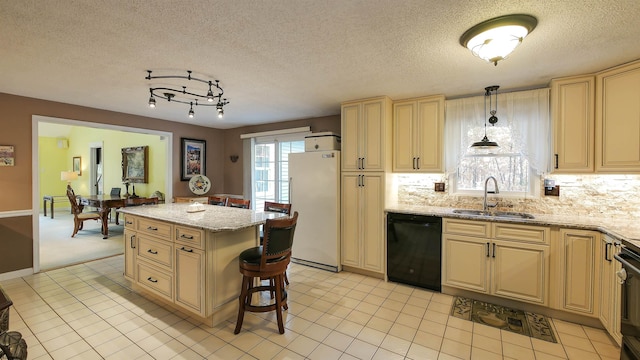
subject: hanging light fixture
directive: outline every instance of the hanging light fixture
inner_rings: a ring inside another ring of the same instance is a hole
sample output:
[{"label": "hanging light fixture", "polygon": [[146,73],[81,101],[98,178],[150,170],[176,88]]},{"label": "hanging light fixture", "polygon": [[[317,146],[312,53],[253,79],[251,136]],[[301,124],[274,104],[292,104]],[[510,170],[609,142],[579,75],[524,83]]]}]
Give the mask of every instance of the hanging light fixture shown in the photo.
[{"label": "hanging light fixture", "polygon": [[[493,126],[498,122],[497,113],[497,91],[499,87],[498,85],[493,85],[485,88],[484,110],[485,119],[484,128],[484,136],[481,141],[475,142],[471,145],[471,148],[482,149],[487,149],[500,147],[497,143],[489,140],[487,136],[486,130],[487,126],[487,102],[489,102],[489,115],[488,122]],[[495,101],[492,100],[492,94],[495,98]],[[493,107],[495,102],[495,108]]]},{"label": "hanging light fixture", "polygon": [[[172,75],[152,76],[152,70],[147,70],[148,75],[144,78],[147,80],[166,79],[186,80],[188,82],[193,81],[203,83],[209,86],[205,96],[195,90],[187,89],[187,86],[181,85],[182,89],[173,88],[164,84],[157,87],[149,87],[150,97],[148,101],[149,108],[156,108],[156,97],[167,100],[169,102],[177,102],[191,106],[188,113],[189,118],[193,118],[195,114],[193,106],[215,106],[217,111],[218,118],[222,118],[224,113],[223,107],[229,103],[228,99],[223,97],[224,91],[220,85],[218,80],[210,81],[192,77],[192,71],[187,69],[187,75]],[[208,101],[203,103],[198,103],[198,99],[205,99]],[[194,101],[190,97],[195,97]],[[214,87],[217,93],[214,93]]]},{"label": "hanging light fixture", "polygon": [[461,45],[471,50],[474,55],[492,63],[497,66],[498,61],[503,60],[522,42],[523,38],[533,31],[537,24],[537,19],[533,16],[522,14],[512,14],[493,18],[476,25],[467,30],[460,38]]}]

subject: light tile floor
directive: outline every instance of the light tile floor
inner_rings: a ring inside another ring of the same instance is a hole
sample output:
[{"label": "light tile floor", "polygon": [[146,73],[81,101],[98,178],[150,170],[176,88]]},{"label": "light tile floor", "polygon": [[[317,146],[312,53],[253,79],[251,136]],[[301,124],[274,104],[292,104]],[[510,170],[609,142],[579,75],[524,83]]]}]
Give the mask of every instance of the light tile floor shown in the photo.
[{"label": "light tile floor", "polygon": [[347,272],[333,273],[293,264],[289,268],[289,310],[286,314],[286,331],[283,336],[278,333],[274,315],[247,313],[241,334],[234,335],[235,317],[214,328],[199,325],[180,313],[167,310],[130,291],[128,282],[122,276],[124,259],[122,255],[5,281],[1,285],[14,302],[10,317],[10,328],[21,332],[26,338],[30,360],[55,359],[280,359],[385,359],[619,359],[619,349],[604,331],[557,320],[551,320],[561,343],[554,344],[448,316],[452,300],[451,296],[379,280]]}]

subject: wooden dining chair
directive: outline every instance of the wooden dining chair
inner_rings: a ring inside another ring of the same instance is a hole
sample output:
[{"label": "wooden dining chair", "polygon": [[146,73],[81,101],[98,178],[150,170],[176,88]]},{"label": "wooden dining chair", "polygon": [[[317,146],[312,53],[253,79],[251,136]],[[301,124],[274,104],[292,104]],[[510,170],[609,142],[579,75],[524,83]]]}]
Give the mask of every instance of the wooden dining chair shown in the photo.
[{"label": "wooden dining chair", "polygon": [[208,199],[208,204],[212,205],[225,206],[227,205],[227,197],[211,196],[209,196]]},{"label": "wooden dining chair", "polygon": [[[67,187],[67,195],[69,199],[71,205],[71,209],[74,216],[74,229],[71,237],[74,237],[78,231],[83,229],[83,225],[84,221],[89,220],[94,220],[101,221],[102,219],[101,215],[97,212],[83,212],[84,206],[79,203],[78,198],[69,184]],[[104,229],[102,231],[104,234]]]},{"label": "wooden dining chair", "polygon": [[226,207],[231,207],[247,209],[250,209],[250,200],[241,199],[235,198],[231,198],[231,197],[227,199]]}]

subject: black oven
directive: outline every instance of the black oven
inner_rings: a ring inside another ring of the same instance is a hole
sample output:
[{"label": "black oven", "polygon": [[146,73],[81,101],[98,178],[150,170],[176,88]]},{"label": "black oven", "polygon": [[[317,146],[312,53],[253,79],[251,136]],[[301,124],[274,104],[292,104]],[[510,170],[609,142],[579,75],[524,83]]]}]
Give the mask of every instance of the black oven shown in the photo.
[{"label": "black oven", "polygon": [[623,338],[620,359],[625,360],[629,359],[640,360],[640,252],[627,246],[623,246],[622,251],[614,257],[622,264],[622,268],[617,274],[622,284],[621,301],[621,331]]}]

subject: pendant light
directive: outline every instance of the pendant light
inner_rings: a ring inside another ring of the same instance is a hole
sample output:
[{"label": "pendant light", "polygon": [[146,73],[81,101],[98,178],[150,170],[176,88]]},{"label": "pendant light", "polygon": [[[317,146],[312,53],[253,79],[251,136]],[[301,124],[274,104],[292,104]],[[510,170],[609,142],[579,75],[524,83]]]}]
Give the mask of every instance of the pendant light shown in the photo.
[{"label": "pendant light", "polygon": [[[499,87],[498,85],[493,85],[485,88],[484,110],[485,117],[484,130],[484,136],[481,141],[475,142],[471,145],[471,148],[480,149],[488,149],[500,147],[497,143],[489,140],[487,136],[486,130],[487,124],[487,102],[489,102],[489,115],[488,122],[493,126],[499,121],[496,115],[497,111],[497,91]],[[492,99],[492,94],[496,100],[494,102]],[[493,106],[495,102],[495,109]]]}]

